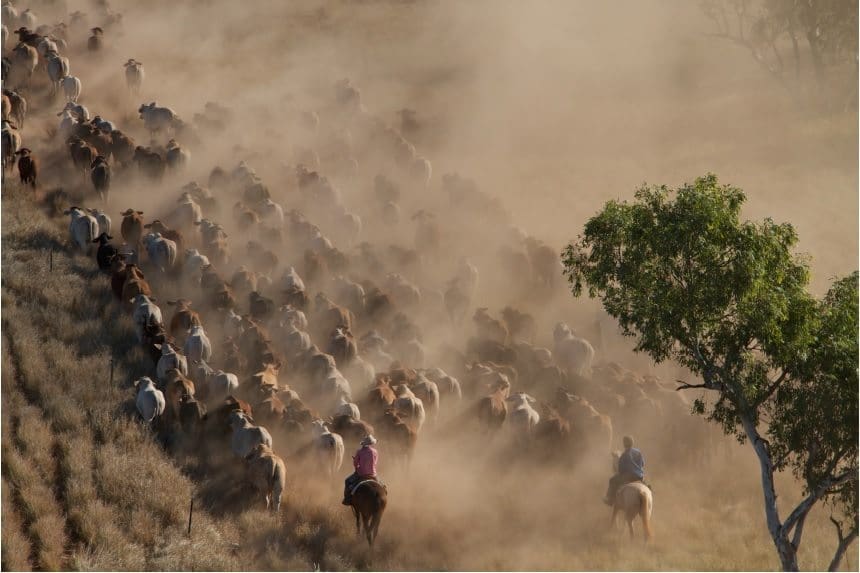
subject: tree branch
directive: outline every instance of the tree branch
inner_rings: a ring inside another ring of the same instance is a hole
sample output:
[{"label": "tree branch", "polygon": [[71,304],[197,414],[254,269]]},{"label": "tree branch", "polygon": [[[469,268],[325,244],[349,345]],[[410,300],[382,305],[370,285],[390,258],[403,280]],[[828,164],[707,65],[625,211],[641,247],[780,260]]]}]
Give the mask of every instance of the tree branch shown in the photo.
[{"label": "tree branch", "polygon": [[819,501],[831,488],[857,479],[857,473],[853,471],[847,471],[839,475],[822,481],[794,510],[785,521],[782,526],[783,533],[788,534],[797,523],[799,519],[807,513],[817,501]]},{"label": "tree branch", "polygon": [[767,388],[762,396],[761,396],[754,402],[753,407],[757,408],[773,395],[779,386],[786,378],[788,374],[787,370],[783,370],[779,377]]},{"label": "tree branch", "polygon": [[681,385],[675,389],[677,391],[689,389],[707,389],[711,390],[715,389],[710,385],[706,383],[700,384],[690,384],[685,382],[681,380],[677,380],[675,381]]},{"label": "tree branch", "polygon": [[828,571],[837,571],[841,563],[842,558],[847,549],[858,536],[858,527],[856,522],[849,532],[847,536],[843,536],[842,524],[831,516],[830,521],[836,526],[839,542],[833,558],[828,568]]}]

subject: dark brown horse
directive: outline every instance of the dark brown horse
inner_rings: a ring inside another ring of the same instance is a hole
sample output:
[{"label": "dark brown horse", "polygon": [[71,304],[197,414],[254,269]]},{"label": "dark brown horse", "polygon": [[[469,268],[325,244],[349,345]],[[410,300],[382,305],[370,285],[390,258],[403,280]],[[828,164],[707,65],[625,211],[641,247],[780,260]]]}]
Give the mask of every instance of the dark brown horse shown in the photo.
[{"label": "dark brown horse", "polygon": [[370,480],[359,483],[352,496],[352,509],[356,519],[357,534],[361,536],[361,529],[363,524],[366,538],[371,549],[377,536],[382,515],[387,505],[387,489],[376,481]]}]

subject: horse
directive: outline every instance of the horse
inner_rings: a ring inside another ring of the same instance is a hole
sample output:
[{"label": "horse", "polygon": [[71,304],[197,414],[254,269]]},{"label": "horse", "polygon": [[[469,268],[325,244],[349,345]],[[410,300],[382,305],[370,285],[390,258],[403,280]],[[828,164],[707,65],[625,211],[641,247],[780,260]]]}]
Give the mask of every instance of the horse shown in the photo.
[{"label": "horse", "polygon": [[357,534],[361,536],[361,529],[363,524],[367,541],[371,549],[377,536],[381,518],[387,504],[387,491],[383,485],[374,480],[367,480],[361,482],[356,486],[352,495],[352,508],[356,521]]},{"label": "horse", "polygon": [[642,517],[645,541],[651,540],[652,536],[650,521],[653,505],[652,491],[642,482],[632,482],[619,488],[614,501],[611,523],[611,527],[614,527],[618,512],[623,511],[629,530],[630,538],[634,539],[633,522],[638,514]]}]

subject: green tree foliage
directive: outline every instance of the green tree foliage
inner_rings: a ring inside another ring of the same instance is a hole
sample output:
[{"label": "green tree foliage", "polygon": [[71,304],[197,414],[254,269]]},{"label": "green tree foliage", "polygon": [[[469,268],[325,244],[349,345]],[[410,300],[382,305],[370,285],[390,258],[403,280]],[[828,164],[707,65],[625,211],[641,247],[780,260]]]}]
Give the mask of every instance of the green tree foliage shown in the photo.
[{"label": "green tree foliage", "polygon": [[701,0],[702,9],[714,24],[716,36],[727,39],[746,48],[756,61],[784,86],[796,94],[805,93],[804,87],[811,85],[818,88],[811,93],[816,99],[833,107],[855,107],[857,99],[858,29],[858,3],[844,0]]},{"label": "green tree foliage", "polygon": [[[739,212],[746,198],[740,189],[721,185],[713,174],[673,191],[664,186],[645,186],[636,191],[634,203],[611,201],[586,224],[584,234],[564,251],[565,272],[577,297],[587,288],[590,296],[600,298],[606,311],[619,321],[623,334],[637,338],[635,349],[647,353],[656,361],[674,360],[701,377],[701,382],[679,387],[711,390],[713,401],[696,400],[694,410],[716,422],[741,442],[750,441],[760,461],[767,524],[785,569],[796,569],[803,523],[813,504],[826,499],[855,525],[844,538],[849,545],[856,535],[857,497],[857,275],[838,281],[823,301],[816,301],[806,290],[809,274],[807,261],[792,253],[798,237],[790,224],[741,221]],[[779,516],[772,474],[787,467],[804,480],[807,498],[782,522]]]}]

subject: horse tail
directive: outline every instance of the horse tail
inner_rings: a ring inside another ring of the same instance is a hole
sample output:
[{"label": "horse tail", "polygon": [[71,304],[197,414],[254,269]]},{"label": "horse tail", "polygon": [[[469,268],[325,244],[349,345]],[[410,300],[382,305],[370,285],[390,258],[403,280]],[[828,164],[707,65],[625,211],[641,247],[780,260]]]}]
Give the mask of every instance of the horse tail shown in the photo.
[{"label": "horse tail", "polygon": [[649,491],[642,491],[640,494],[640,513],[642,518],[645,537],[646,542],[652,539],[653,534],[650,521],[652,506],[652,498]]}]

